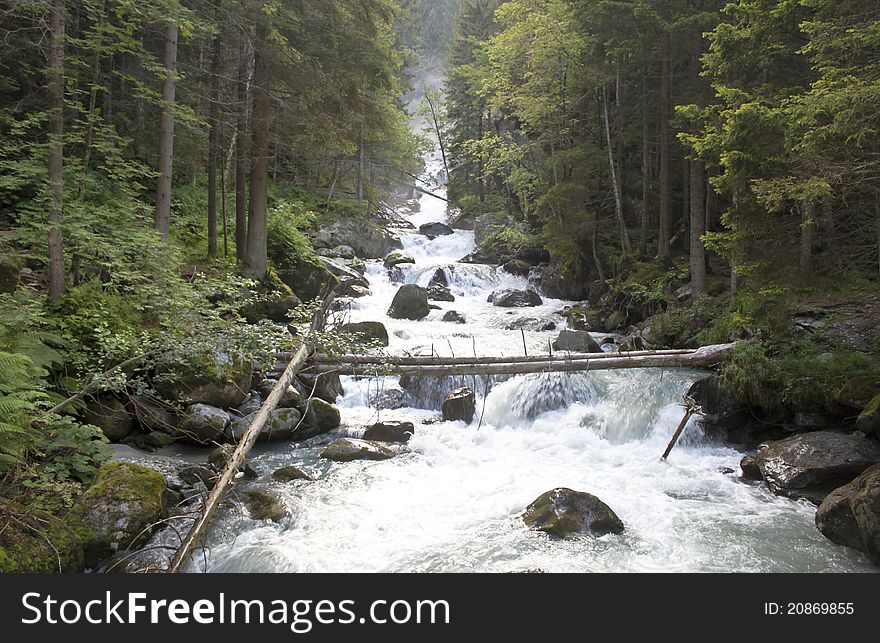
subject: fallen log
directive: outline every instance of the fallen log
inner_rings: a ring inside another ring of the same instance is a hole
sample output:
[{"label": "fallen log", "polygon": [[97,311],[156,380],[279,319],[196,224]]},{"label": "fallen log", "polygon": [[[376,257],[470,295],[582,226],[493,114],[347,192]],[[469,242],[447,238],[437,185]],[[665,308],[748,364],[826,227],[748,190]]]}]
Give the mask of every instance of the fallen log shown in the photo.
[{"label": "fallen log", "polygon": [[392,362],[361,364],[317,364],[308,368],[311,373],[337,372],[344,375],[363,376],[402,375],[430,377],[484,375],[528,374],[550,372],[581,372],[603,370],[647,368],[704,368],[718,365],[733,348],[735,344],[725,344],[705,347],[687,352],[667,354],[630,355],[626,354],[597,355],[580,359],[566,359],[556,356],[530,360],[523,358],[506,358],[505,363],[483,358],[476,361],[472,358],[465,358],[449,364],[396,364]]},{"label": "fallen log", "polygon": [[335,293],[331,291],[314,315],[309,331],[304,336],[300,346],[243,436],[222,472],[218,481],[198,513],[190,530],[183,539],[168,568],[167,573],[179,573],[186,567],[199,539],[205,531],[218,507],[227,488],[234,478],[260,434],[271,414],[277,407],[282,397],[308,359],[312,349],[311,338],[314,333],[322,328],[326,314],[333,300]]},{"label": "fallen log", "polygon": [[352,365],[384,364],[401,365],[444,365],[532,363],[559,361],[574,361],[616,358],[624,356],[629,357],[637,357],[651,355],[674,355],[693,354],[698,349],[677,349],[672,350],[627,352],[621,353],[569,353],[561,351],[552,355],[506,356],[462,357],[418,356],[347,355],[340,356],[316,355],[314,361],[321,364]]}]

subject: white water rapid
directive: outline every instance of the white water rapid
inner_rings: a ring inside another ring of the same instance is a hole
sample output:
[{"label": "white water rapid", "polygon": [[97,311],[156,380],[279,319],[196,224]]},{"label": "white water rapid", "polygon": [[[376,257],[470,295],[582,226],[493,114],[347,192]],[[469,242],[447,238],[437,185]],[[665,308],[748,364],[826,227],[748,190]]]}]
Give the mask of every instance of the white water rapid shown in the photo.
[{"label": "white water rapid", "polygon": [[[441,391],[427,387],[410,408],[376,411],[369,403],[378,391],[397,387],[397,378],[343,379],[345,394],[338,402],[343,414],[342,434],[357,436],[375,419],[415,421],[417,432],[406,449],[390,461],[331,464],[318,458],[327,438],[316,443],[263,445],[254,450],[252,462],[266,477],[260,483],[283,497],[291,514],[285,524],[251,521],[244,512],[224,516],[213,531],[206,561],[199,559],[192,568],[214,572],[502,572],[538,569],[553,572],[783,572],[870,571],[872,566],[863,555],[830,543],[815,529],[813,505],[776,497],[762,486],[739,479],[739,451],[703,440],[698,423],[692,423],[667,463],[658,460],[682,416],[681,395],[701,372],[648,369],[571,375],[518,376],[495,385],[483,402],[484,379],[466,380],[478,390],[477,417],[471,425],[437,421]],[[460,231],[431,241],[415,232],[402,235],[404,250],[416,263],[402,267],[407,281],[426,285],[437,268],[446,268],[455,303],[444,303],[424,321],[392,320],[385,314],[397,289],[380,261],[368,264],[372,295],[353,302],[352,321],[383,321],[391,337],[390,351],[448,355],[522,355],[522,333],[504,328],[521,317],[551,319],[564,329],[564,318],[555,314],[569,302],[546,299],[539,308],[505,310],[487,302],[487,296],[498,288],[526,288],[526,281],[490,267],[455,263],[474,248],[473,232]],[[555,540],[527,528],[518,516],[539,494],[561,485],[597,495],[619,515],[627,527],[623,535]],[[293,463],[316,475],[317,481],[277,484],[267,481],[269,472]],[[419,212],[408,217],[414,225],[446,220],[445,203],[423,195]],[[544,351],[557,332],[524,332],[530,355]],[[466,325],[440,321],[449,309],[465,315]],[[437,175],[440,166],[437,158],[430,158],[426,175]]]}]

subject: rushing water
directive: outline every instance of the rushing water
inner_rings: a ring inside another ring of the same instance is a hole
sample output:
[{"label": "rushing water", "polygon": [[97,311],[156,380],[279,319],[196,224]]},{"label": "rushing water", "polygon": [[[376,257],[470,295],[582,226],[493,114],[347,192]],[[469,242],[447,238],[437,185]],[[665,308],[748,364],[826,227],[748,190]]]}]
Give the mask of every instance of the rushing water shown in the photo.
[{"label": "rushing water", "polygon": [[[483,378],[465,378],[478,392],[477,417],[472,424],[439,422],[437,410],[442,391],[428,386],[411,400],[412,408],[376,411],[369,403],[380,392],[397,387],[397,378],[344,379],[343,434],[357,436],[375,420],[407,419],[417,423],[415,438],[393,460],[332,464],[319,458],[324,443],[260,446],[252,460],[263,473],[294,463],[315,474],[318,480],[284,485],[260,481],[283,497],[291,513],[285,524],[252,521],[242,513],[229,512],[212,534],[210,555],[194,567],[214,572],[313,572],[514,571],[536,569],[558,572],[609,571],[866,571],[872,568],[863,555],[830,543],[813,527],[814,506],[777,497],[761,486],[738,478],[740,452],[703,440],[699,424],[693,421],[667,463],[658,460],[683,414],[678,402],[690,383],[703,375],[690,370],[647,370],[520,376],[490,384]],[[403,234],[404,249],[417,263],[403,267],[406,281],[426,285],[437,268],[445,268],[455,300],[421,321],[391,320],[385,314],[398,287],[378,261],[368,266],[373,295],[353,302],[352,321],[382,321],[388,327],[393,353],[457,355],[510,355],[541,352],[558,333],[504,329],[519,318],[551,319],[564,328],[563,318],[556,314],[567,302],[546,299],[540,308],[509,310],[495,307],[485,300],[495,288],[526,288],[527,282],[491,267],[455,263],[474,248],[473,232],[460,231],[431,241],[415,233]],[[609,504],[627,525],[624,535],[555,540],[526,528],[518,516],[539,494],[561,485],[593,493]],[[408,217],[415,224],[446,220],[444,202],[423,196],[420,211]],[[445,311],[456,310],[468,319],[464,325],[440,321]],[[432,158],[428,174],[440,166]],[[738,473],[724,475],[725,466]]]}]

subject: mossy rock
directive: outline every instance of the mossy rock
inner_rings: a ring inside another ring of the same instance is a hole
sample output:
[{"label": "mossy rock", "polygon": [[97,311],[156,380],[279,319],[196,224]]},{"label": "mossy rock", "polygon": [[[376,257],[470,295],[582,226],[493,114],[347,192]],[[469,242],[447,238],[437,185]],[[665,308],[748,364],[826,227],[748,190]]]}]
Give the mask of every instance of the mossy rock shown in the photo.
[{"label": "mossy rock", "polygon": [[253,376],[253,360],[246,356],[234,356],[217,354],[212,356],[202,356],[193,362],[162,366],[154,383],[159,394],[167,400],[182,402],[189,404],[203,404],[220,408],[233,408],[239,406],[244,400],[250,388]]},{"label": "mossy rock", "polygon": [[299,480],[313,481],[315,479],[312,476],[305,472],[297,466],[290,465],[281,468],[273,472],[271,476],[274,481],[282,483],[287,483]]},{"label": "mossy rock", "polygon": [[126,462],[112,462],[101,467],[93,484],[80,498],[71,512],[71,516],[86,526],[91,532],[85,544],[85,564],[91,567],[121,551],[128,549],[137,549],[148,541],[158,521],[168,516],[169,495],[164,476],[153,469]]},{"label": "mossy rock", "polygon": [[303,301],[310,301],[318,298],[321,294],[339,285],[339,280],[325,265],[317,256],[295,259],[291,264],[280,267],[278,273],[281,280]]},{"label": "mossy rock", "polygon": [[246,494],[245,499],[245,504],[253,520],[269,520],[275,522],[281,522],[288,513],[281,499],[275,494],[263,491],[251,491]]},{"label": "mossy rock", "polygon": [[590,535],[599,536],[607,534],[621,534],[624,530],[624,524],[616,514],[600,499],[588,493],[580,492],[565,488],[557,488],[542,494],[526,509],[522,519],[528,526],[558,538],[563,538],[570,535]]},{"label": "mossy rock", "polygon": [[11,293],[15,291],[20,281],[20,275],[21,265],[15,257],[4,254],[0,254],[0,293]]},{"label": "mossy rock", "polygon": [[867,435],[876,435],[880,436],[880,393],[869,402],[863,411],[858,417],[856,421],[855,428],[861,431]]},{"label": "mossy rock", "polygon": [[73,516],[60,516],[32,507],[11,504],[4,506],[0,514],[0,573],[78,573],[85,570],[84,543],[90,536],[89,530]]},{"label": "mossy rock", "polygon": [[110,442],[122,442],[135,431],[135,422],[121,401],[113,397],[103,396],[90,401],[86,406],[84,417],[86,423],[99,427]]},{"label": "mossy rock", "polygon": [[341,415],[338,408],[318,398],[312,398],[309,403],[315,414],[315,423],[322,433],[330,431],[340,426],[341,422]]}]

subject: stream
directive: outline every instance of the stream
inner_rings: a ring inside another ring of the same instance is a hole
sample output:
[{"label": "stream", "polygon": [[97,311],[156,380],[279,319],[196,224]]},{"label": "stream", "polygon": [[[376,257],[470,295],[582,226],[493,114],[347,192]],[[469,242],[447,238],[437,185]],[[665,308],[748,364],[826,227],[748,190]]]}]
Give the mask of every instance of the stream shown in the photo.
[{"label": "stream", "polygon": [[[251,455],[252,464],[264,474],[294,463],[318,479],[278,485],[265,478],[258,483],[280,495],[290,511],[285,524],[249,520],[245,512],[225,512],[209,535],[210,552],[193,563],[192,571],[225,572],[503,572],[537,570],[552,572],[786,572],[873,571],[867,557],[827,541],[814,526],[814,505],[778,497],[762,486],[739,478],[740,452],[705,439],[698,421],[692,421],[667,463],[658,459],[682,417],[681,396],[703,372],[682,370],[643,369],[589,373],[516,376],[490,385],[482,376],[444,384],[436,380],[411,389],[404,408],[376,411],[370,399],[398,388],[398,377],[358,379],[342,377],[345,393],[337,402],[343,413],[342,435],[361,436],[365,427],[378,420],[409,420],[417,424],[414,438],[394,459],[378,462],[331,463],[318,457],[329,438],[298,444],[259,445]],[[425,286],[437,268],[445,268],[455,303],[435,302],[441,306],[422,321],[392,320],[385,314],[400,283],[393,283],[380,261],[367,263],[372,295],[353,301],[351,321],[382,321],[390,333],[390,353],[457,355],[514,355],[544,352],[566,322],[557,312],[572,302],[548,299],[538,308],[504,309],[486,302],[492,290],[528,287],[527,281],[490,266],[457,263],[474,248],[474,233],[460,230],[432,241],[414,231],[401,234],[404,250],[416,263],[402,266],[404,281]],[[519,515],[541,493],[562,486],[592,493],[608,504],[626,524],[625,534],[557,540],[526,528]],[[443,392],[465,384],[477,390],[477,415],[471,425],[439,420]],[[420,211],[406,216],[415,225],[446,220],[445,202],[423,195]],[[523,317],[555,321],[555,332],[509,330],[504,327]],[[442,165],[436,156],[427,159],[426,180],[437,176]],[[445,322],[440,319],[450,309],[465,315],[467,324]]]}]

